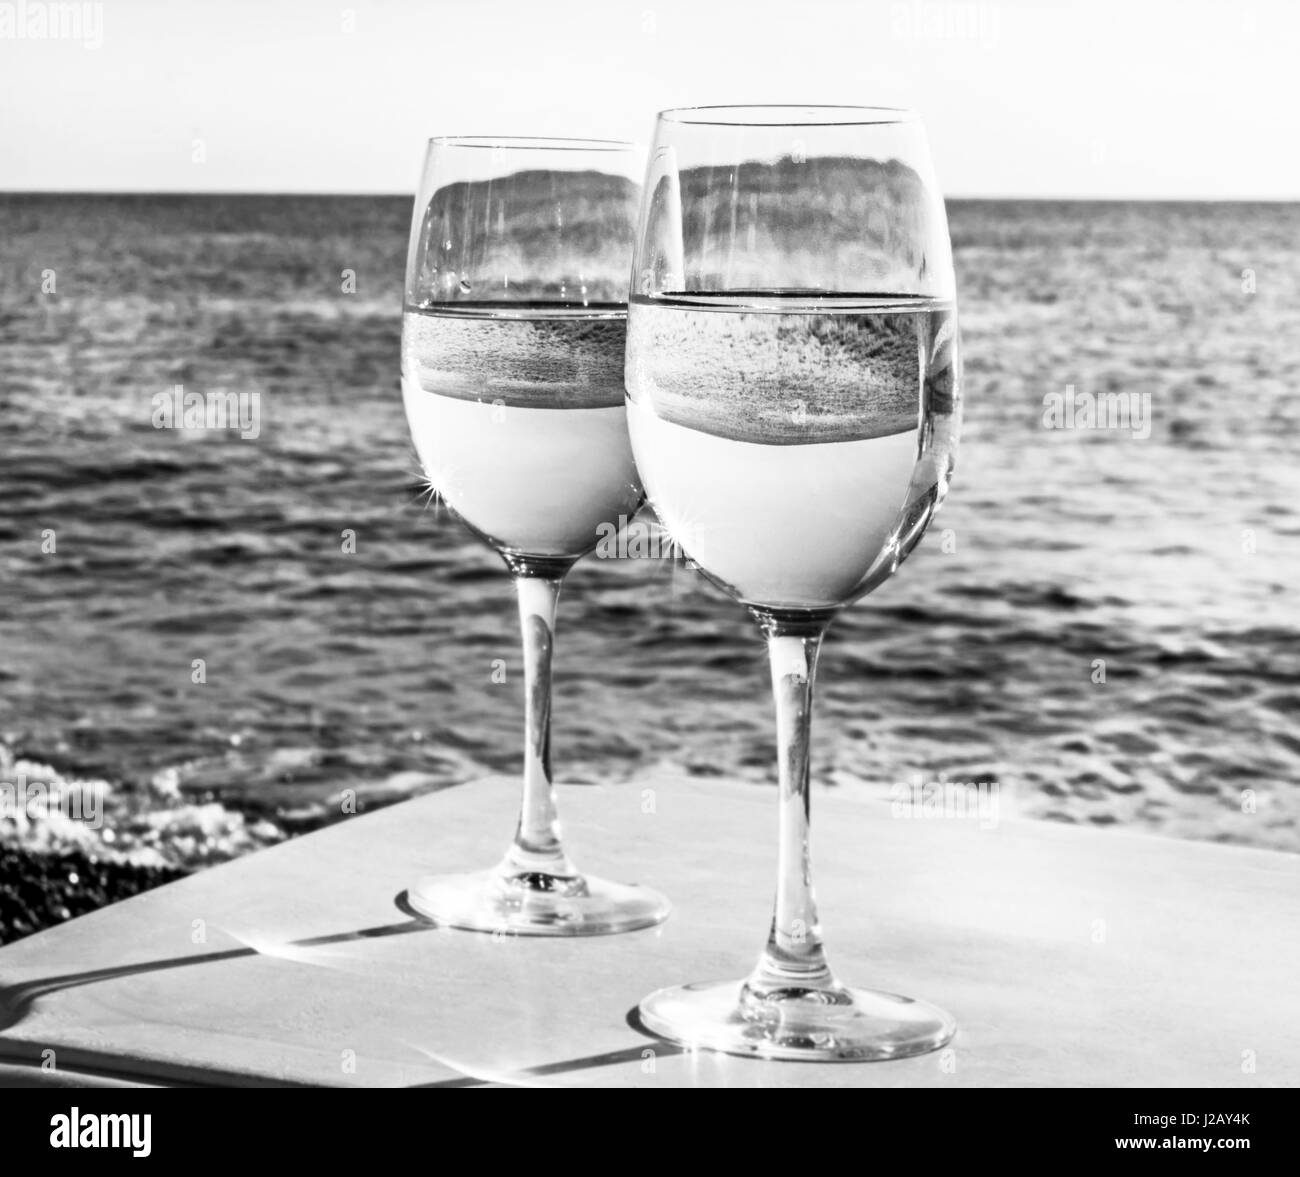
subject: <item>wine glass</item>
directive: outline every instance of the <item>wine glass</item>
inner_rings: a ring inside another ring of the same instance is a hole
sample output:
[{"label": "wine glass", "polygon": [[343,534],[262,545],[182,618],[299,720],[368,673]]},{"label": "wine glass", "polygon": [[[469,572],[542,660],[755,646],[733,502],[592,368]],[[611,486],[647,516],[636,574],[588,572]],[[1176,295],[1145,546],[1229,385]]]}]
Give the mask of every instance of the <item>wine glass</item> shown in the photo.
[{"label": "wine glass", "polygon": [[834,614],[890,577],[921,537],[947,489],[960,417],[960,371],[953,274],[946,218],[921,123],[908,111],[863,107],[708,107],[660,113],[646,179],[632,279],[626,370],[629,425],[638,472],[662,524],[703,572],[753,614],[767,639],[776,707],[779,780],[779,861],[774,913],[767,944],[754,971],[744,980],[691,984],[657,991],[640,1003],[640,1023],[654,1034],[689,1047],[783,1059],[850,1060],[901,1057],[939,1048],[956,1032],[952,1017],[923,1001],[843,985],[826,962],[811,877],[809,850],[809,741],[814,676],[821,639]]},{"label": "wine glass", "polygon": [[516,585],[523,640],[526,728],[522,805],[516,834],[502,861],[490,871],[422,877],[407,893],[412,908],[439,923],[466,929],[539,935],[594,935],[648,927],[666,918],[669,904],[656,891],[582,875],[562,846],[550,762],[551,678],[557,600],[563,578],[574,563],[598,544],[601,525],[634,514],[643,500],[627,436],[623,383],[627,278],[644,152],[630,144],[587,140],[502,137],[443,137],[430,140],[414,209],[404,297],[401,385],[411,437],[430,486],[467,527],[501,555]]}]

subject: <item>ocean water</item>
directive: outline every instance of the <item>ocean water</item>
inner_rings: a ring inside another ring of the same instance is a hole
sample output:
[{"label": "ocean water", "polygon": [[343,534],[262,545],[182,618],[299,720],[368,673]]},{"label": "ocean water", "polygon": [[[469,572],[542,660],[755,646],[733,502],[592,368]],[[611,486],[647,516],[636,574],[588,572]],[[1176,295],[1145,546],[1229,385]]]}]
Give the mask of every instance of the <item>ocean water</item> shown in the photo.
[{"label": "ocean water", "polygon": [[[398,390],[401,282],[411,203],[405,198],[6,196],[0,196],[0,767],[26,760],[67,778],[108,781],[122,822],[168,862],[205,862],[235,826],[234,850],[339,817],[343,789],[368,806],[521,766],[522,674],[511,588],[500,562],[423,493]],[[835,623],[821,661],[813,769],[828,783],[997,782],[1002,812],[1294,850],[1300,810],[1300,206],[958,202],[950,206],[965,353],[966,417],[952,493],[930,533],[899,575]],[[560,604],[553,757],[562,781],[628,781],[663,769],[771,781],[774,749],[764,646],[744,612],[672,559],[591,558],[575,568]],[[153,397],[174,388],[260,394],[261,434],[154,429]],[[1045,396],[1147,397],[1150,430],[1045,428]],[[188,814],[182,834],[168,827],[168,812]]]}]

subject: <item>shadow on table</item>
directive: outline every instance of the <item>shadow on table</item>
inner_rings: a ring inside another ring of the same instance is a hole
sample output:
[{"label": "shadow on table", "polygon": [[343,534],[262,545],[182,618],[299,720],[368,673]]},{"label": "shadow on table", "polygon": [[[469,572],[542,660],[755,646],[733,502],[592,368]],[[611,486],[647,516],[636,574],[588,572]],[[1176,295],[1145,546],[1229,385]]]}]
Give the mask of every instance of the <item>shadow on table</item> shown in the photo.
[{"label": "shadow on table", "polygon": [[[646,1042],[632,1047],[528,1067],[518,1068],[500,1081],[507,1082],[511,1079],[542,1078],[595,1068],[641,1062],[648,1047]],[[411,1086],[418,1088],[464,1087],[489,1086],[497,1080],[480,1079],[468,1076],[462,1078],[432,1081]],[[657,1039],[647,1039],[655,1043],[654,1050],[660,1056],[682,1054],[681,1048]]]},{"label": "shadow on table", "polygon": [[[416,1088],[470,1087],[489,1086],[497,1082],[508,1082],[513,1079],[524,1080],[566,1074],[600,1067],[642,1062],[651,1042],[656,1055],[669,1056],[683,1053],[683,1049],[656,1037],[641,1024],[639,1010],[634,1008],[627,1015],[627,1025],[645,1038],[640,1044],[618,1050],[515,1069],[499,1080],[470,1076],[410,1085]],[[409,905],[404,891],[398,898],[397,907],[418,919],[425,919]]]},{"label": "shadow on table", "polygon": [[[167,958],[51,976],[0,988],[0,1033],[10,1030],[27,1016],[36,1000],[52,994],[104,981],[261,955],[259,948],[248,946],[179,957]],[[417,913],[409,904],[405,891],[395,897],[395,906],[408,917],[407,921],[288,941],[286,948],[316,948],[391,936],[438,930],[438,925]],[[525,1068],[512,1073],[521,1078],[537,1078],[590,1068],[639,1061],[647,1047],[641,1045],[616,1051]],[[468,1087],[489,1085],[492,1081],[465,1075],[457,1078],[412,1085],[418,1087]],[[226,1076],[204,1071],[203,1076],[210,1082],[225,1079],[248,1083],[250,1076]],[[680,1048],[661,1042],[655,1049],[662,1053],[680,1053]],[[647,1033],[629,1015],[629,1024],[643,1034]]]},{"label": "shadow on table", "polygon": [[[249,946],[193,955],[155,960],[41,978],[16,985],[0,987],[0,1032],[10,1029],[26,1016],[35,1000],[51,994],[107,980],[260,955],[258,948]],[[299,948],[322,947],[383,937],[436,930],[435,925],[415,914],[406,903],[404,892],[396,898],[399,909],[413,917],[407,921],[288,941],[286,947]]]}]

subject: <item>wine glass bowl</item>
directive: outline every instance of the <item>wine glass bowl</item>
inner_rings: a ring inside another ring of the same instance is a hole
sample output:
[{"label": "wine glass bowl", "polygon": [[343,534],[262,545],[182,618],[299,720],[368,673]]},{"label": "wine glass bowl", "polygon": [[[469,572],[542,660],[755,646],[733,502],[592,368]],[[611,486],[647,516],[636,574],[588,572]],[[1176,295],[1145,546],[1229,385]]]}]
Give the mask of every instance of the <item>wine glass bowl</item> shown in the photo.
[{"label": "wine glass bowl", "polygon": [[920,121],[907,111],[843,107],[713,107],[660,114],[645,185],[630,299],[626,371],[629,429],[640,478],[664,527],[698,568],[754,614],[768,640],[777,717],[780,823],[777,897],[767,946],[748,979],[662,989],[640,1004],[641,1022],[651,1032],[684,1045],[777,1058],[844,1060],[899,1057],[940,1047],[955,1031],[951,1017],[927,1003],[843,985],[833,976],[823,951],[809,860],[809,747],[813,682],[822,635],[837,611],[890,578],[920,539],[947,491],[960,421],[961,381],[953,270],[944,209]]},{"label": "wine glass bowl", "polygon": [[634,270],[627,366],[630,423],[640,472],[662,522],[703,570],[745,604],[827,610],[850,602],[888,578],[915,545],[947,489],[960,421],[960,366],[951,257],[946,218],[919,120],[908,111],[849,107],[720,107],[664,112],[652,152]]},{"label": "wine glass bowl", "polygon": [[629,144],[596,141],[490,137],[445,137],[431,140],[412,225],[403,328],[403,396],[413,443],[431,485],[463,522],[501,554],[533,560],[574,561],[596,547],[599,523],[637,510],[642,498],[622,415],[627,265],[634,231],[641,153]]}]

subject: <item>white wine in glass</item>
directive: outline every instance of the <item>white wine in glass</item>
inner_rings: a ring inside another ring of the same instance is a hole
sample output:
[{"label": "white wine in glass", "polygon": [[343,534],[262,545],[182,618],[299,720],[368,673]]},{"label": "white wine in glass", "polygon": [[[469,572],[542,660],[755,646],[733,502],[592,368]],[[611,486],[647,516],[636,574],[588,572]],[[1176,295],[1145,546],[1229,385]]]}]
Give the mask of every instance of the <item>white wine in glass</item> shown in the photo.
[{"label": "white wine in glass", "polygon": [[602,526],[634,513],[643,499],[629,444],[622,377],[626,330],[626,284],[642,154],[629,144],[581,140],[473,137],[431,140],[415,205],[408,259],[402,345],[402,394],[412,439],[430,486],[471,530],[501,555],[516,584],[523,641],[526,706],[522,804],[516,834],[500,864],[482,872],[425,876],[408,890],[411,907],[440,924],[473,930],[538,935],[596,935],[653,926],[667,916],[668,903],[651,889],[586,876],[571,862],[561,842],[550,758],[551,678],[557,601],[563,576],[598,543]]},{"label": "white wine in glass", "polygon": [[777,720],[780,823],[776,900],[768,940],[757,966],[746,979],[682,985],[653,993],[640,1004],[640,1021],[650,1032],[689,1047],[783,1059],[852,1060],[895,1058],[939,1048],[956,1032],[951,1016],[922,1001],[845,984],[832,972],[825,954],[811,878],[809,835],[809,749],[813,685],[821,637],[837,612],[890,577],[915,546],[947,491],[960,420],[961,386],[954,284],[946,219],[919,119],[905,111],[848,107],[714,107],[661,113],[643,195],[630,305],[626,370],[629,428],[640,478],[665,528],[706,575],[752,612],[768,641]]}]

